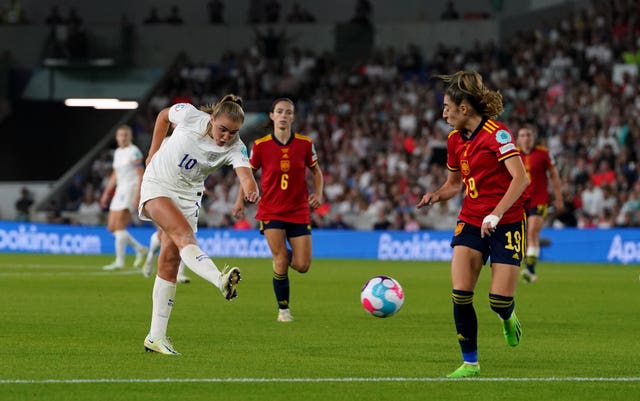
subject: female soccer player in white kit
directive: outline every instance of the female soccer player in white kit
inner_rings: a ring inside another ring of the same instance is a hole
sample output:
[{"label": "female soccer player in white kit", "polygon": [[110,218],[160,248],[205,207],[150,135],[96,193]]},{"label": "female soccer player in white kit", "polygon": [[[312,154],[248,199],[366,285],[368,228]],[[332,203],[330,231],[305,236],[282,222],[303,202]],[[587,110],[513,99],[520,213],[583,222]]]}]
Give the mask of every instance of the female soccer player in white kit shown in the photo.
[{"label": "female soccer player in white kit", "polygon": [[[239,131],[244,121],[244,113],[241,99],[234,95],[227,95],[215,105],[198,110],[190,104],[180,103],[162,110],[157,117],[142,184],[139,211],[140,218],[153,221],[163,232],[157,272],[152,295],[153,305],[150,331],[144,341],[144,349],[167,355],[179,355],[166,335],[168,323],[176,291],[176,279],[180,259],[195,273],[219,288],[225,298],[231,300],[237,296],[237,285],[241,278],[238,267],[227,267],[221,272],[205,252],[198,246],[196,238],[197,220],[205,179],[211,172],[225,165],[232,165],[245,195],[244,200],[254,203],[259,201],[259,190],[250,168],[246,147],[239,137]],[[171,123],[177,124],[167,143],[162,144]]]},{"label": "female soccer player in white kit", "polygon": [[[139,202],[139,189],[143,173],[142,160],[142,154],[137,146],[132,143],[132,129],[127,125],[121,125],[116,131],[115,135],[118,146],[114,153],[112,167],[112,173],[100,199],[100,203],[103,208],[109,204],[108,229],[115,236],[115,253],[116,257],[114,262],[103,267],[104,270],[113,270],[125,268],[125,258],[126,248],[128,244],[134,247],[136,251],[136,258],[134,262],[134,267],[140,267],[146,255],[147,248],[140,244],[126,229]],[[109,199],[113,192],[113,197],[110,204]]]}]

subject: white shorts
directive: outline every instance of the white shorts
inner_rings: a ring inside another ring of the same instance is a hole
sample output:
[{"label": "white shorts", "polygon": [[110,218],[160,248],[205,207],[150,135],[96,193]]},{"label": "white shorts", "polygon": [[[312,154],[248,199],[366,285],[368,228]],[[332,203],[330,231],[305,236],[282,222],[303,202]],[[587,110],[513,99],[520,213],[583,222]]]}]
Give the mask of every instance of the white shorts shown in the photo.
[{"label": "white shorts", "polygon": [[116,189],[110,204],[109,209],[111,211],[115,211],[128,210],[132,213],[136,212],[134,202],[138,185],[134,186],[117,185]]},{"label": "white shorts", "polygon": [[189,223],[194,232],[197,232],[197,223],[200,210],[201,200],[201,195],[194,194],[189,197],[170,191],[163,187],[154,183],[142,181],[140,202],[138,208],[138,214],[140,219],[146,221],[152,221],[152,219],[145,214],[144,215],[143,206],[148,201],[160,197],[166,197],[172,200]]}]

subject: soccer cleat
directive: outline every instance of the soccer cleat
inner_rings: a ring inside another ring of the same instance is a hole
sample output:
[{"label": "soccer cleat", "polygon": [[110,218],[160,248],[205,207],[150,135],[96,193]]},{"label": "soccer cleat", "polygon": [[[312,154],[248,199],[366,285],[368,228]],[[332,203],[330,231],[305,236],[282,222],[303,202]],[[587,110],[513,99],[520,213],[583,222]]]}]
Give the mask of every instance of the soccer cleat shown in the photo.
[{"label": "soccer cleat", "polygon": [[522,330],[521,325],[514,311],[510,318],[506,320],[502,320],[503,328],[503,333],[507,344],[513,347],[517,346],[519,344],[522,334]]},{"label": "soccer cleat", "polygon": [[144,341],[144,347],[146,352],[155,352],[166,355],[180,355],[180,353],[175,350],[172,343],[170,339],[166,337],[162,338],[158,338],[154,340],[151,339],[147,336]]},{"label": "soccer cleat", "polygon": [[526,268],[522,270],[521,274],[525,282],[530,283],[535,283],[537,280],[537,275],[532,273],[527,269]]},{"label": "soccer cleat", "polygon": [[220,276],[219,287],[222,294],[226,300],[231,300],[237,297],[237,286],[241,278],[240,269],[236,267],[225,266]]},{"label": "soccer cleat", "polygon": [[450,373],[445,377],[450,378],[466,378],[478,376],[480,372],[480,366],[476,364],[472,364],[464,362],[461,366],[451,373]]},{"label": "soccer cleat", "polygon": [[142,273],[145,278],[150,278],[153,272],[153,259],[152,257],[149,261],[145,262],[143,266],[142,267]]},{"label": "soccer cleat", "polygon": [[124,265],[116,264],[118,263],[114,261],[113,263],[103,266],[103,268],[102,269],[106,271],[112,271],[117,270],[124,269],[125,266]]},{"label": "soccer cleat", "polygon": [[295,320],[294,319],[289,308],[286,309],[279,309],[277,320],[279,322],[292,322]]},{"label": "soccer cleat", "polygon": [[177,283],[190,283],[191,280],[190,277],[183,274],[178,274],[177,277]]},{"label": "soccer cleat", "polygon": [[133,265],[133,267],[137,268],[141,267],[145,260],[148,249],[145,247],[140,247],[136,252],[136,256]]}]

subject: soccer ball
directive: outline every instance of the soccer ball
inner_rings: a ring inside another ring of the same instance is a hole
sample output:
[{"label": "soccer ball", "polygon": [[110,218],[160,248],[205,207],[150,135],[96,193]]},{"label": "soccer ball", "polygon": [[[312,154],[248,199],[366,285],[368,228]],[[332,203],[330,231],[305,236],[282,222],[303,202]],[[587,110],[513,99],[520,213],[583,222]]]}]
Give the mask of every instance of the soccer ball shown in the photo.
[{"label": "soccer ball", "polygon": [[400,310],[404,302],[404,293],[400,284],[394,279],[388,276],[380,275],[372,278],[366,282],[362,288],[360,297],[362,305],[368,312],[374,316],[383,318],[392,316]]}]

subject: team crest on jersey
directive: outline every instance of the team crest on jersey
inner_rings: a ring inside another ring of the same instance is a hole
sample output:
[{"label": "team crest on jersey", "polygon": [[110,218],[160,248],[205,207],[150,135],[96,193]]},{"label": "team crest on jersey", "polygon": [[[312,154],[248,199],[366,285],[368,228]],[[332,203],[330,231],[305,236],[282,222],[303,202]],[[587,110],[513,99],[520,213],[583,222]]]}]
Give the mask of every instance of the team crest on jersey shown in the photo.
[{"label": "team crest on jersey", "polygon": [[280,161],[280,167],[282,172],[288,172],[290,169],[290,160],[284,160],[284,159]]},{"label": "team crest on jersey", "polygon": [[209,153],[207,156],[207,161],[213,163],[220,158],[221,154],[219,153]]},{"label": "team crest on jersey", "polygon": [[465,223],[463,222],[459,222],[461,223],[458,223],[454,231],[454,236],[455,236],[459,235],[462,231],[464,227]]},{"label": "team crest on jersey", "polygon": [[470,174],[470,170],[469,163],[467,160],[461,160],[460,165],[461,163],[461,172],[466,176],[468,176]]},{"label": "team crest on jersey", "polygon": [[178,103],[180,104],[176,104],[174,108],[177,111],[179,111],[185,108],[186,106],[186,104],[182,103]]},{"label": "team crest on jersey", "polygon": [[502,130],[497,131],[496,134],[496,141],[501,144],[505,144],[511,142],[512,140],[510,133],[505,130],[500,129]]}]

